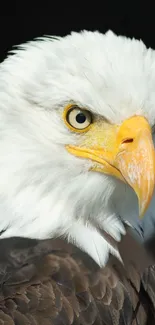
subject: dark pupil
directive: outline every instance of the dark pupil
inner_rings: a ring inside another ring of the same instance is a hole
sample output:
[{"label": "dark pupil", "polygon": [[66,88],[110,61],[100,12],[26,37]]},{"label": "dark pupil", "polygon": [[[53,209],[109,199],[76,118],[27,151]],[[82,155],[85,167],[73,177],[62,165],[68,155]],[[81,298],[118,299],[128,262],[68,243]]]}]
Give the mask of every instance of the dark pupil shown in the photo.
[{"label": "dark pupil", "polygon": [[79,123],[84,123],[86,120],[86,116],[82,113],[80,113],[76,115],[76,121]]}]

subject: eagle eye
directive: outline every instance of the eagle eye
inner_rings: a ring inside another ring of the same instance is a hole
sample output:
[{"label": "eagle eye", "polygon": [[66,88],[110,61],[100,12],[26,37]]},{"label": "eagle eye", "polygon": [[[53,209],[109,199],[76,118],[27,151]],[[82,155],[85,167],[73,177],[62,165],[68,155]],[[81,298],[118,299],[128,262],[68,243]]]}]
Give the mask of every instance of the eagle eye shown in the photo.
[{"label": "eagle eye", "polygon": [[91,112],[85,109],[82,109],[77,106],[71,106],[67,108],[66,108],[64,112],[64,118],[67,125],[71,130],[79,132],[83,132],[87,131],[89,127],[92,123],[92,116]]}]

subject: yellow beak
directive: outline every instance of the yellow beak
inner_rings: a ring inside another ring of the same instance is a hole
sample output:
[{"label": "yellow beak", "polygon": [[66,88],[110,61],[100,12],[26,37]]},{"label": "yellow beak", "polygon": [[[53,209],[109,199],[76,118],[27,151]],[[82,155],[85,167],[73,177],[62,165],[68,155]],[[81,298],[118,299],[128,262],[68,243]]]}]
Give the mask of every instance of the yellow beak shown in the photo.
[{"label": "yellow beak", "polygon": [[155,182],[155,153],[151,130],[148,122],[143,116],[135,116],[124,121],[121,126],[108,124],[102,121],[94,123],[91,129],[87,132],[87,136],[80,145],[76,146],[69,145],[65,146],[70,153],[76,156],[89,159],[94,162],[91,170],[105,173],[116,177],[129,184],[134,190],[137,195],[139,203],[139,213],[141,218],[143,216],[151,200],[153,194]]}]

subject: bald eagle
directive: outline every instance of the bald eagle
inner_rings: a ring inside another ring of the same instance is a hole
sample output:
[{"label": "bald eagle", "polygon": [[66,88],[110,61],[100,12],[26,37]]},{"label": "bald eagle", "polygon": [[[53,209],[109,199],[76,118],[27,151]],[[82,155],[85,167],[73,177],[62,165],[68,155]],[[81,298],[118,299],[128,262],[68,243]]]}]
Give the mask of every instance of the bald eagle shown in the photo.
[{"label": "bald eagle", "polygon": [[[79,33],[73,33],[65,37],[44,37],[19,46],[0,65],[0,219],[0,232],[2,251],[11,238],[18,237],[35,244],[48,243],[45,257],[39,262],[30,259],[32,250],[26,249],[26,256],[20,251],[20,258],[15,254],[11,243],[8,260],[12,269],[2,265],[4,276],[2,283],[1,313],[9,324],[48,324],[76,324],[131,324],[141,286],[141,277],[137,274],[133,289],[130,281],[126,278],[117,282],[113,271],[106,277],[107,264],[110,254],[122,263],[122,258],[118,247],[128,227],[135,229],[141,241],[145,243],[154,232],[154,219],[155,197],[154,193],[155,171],[154,129],[155,121],[155,51],[146,48],[142,41],[119,36],[110,31],[103,35],[98,32],[83,31]],[[75,251],[76,247],[94,262],[98,271],[94,270],[91,263],[85,268],[83,259],[68,254],[68,248],[62,249],[64,255],[60,257],[56,247],[53,252],[53,244],[59,236],[71,244]],[[147,320],[147,310],[142,306],[143,319]],[[148,271],[154,280],[154,266]],[[109,306],[110,302],[111,309],[102,310],[99,306]],[[150,288],[155,281],[146,281]],[[148,293],[149,307],[153,302]],[[79,292],[81,305],[77,301]],[[50,251],[57,256],[47,255]],[[93,309],[97,316],[93,318]],[[59,269],[59,276],[54,276]],[[85,316],[78,316],[85,311]],[[63,311],[60,318],[59,310]],[[128,307],[132,307],[129,314]]]}]

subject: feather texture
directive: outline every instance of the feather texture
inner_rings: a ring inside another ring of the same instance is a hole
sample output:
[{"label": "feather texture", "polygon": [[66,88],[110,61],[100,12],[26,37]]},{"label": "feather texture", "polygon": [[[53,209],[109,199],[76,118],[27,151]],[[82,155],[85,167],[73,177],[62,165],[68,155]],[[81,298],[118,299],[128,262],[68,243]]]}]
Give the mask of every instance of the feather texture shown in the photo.
[{"label": "feather texture", "polygon": [[19,238],[1,239],[0,252],[1,259],[0,272],[1,278],[0,299],[0,324],[7,325],[57,325],[61,324],[68,325],[75,324],[90,325],[94,324],[98,325],[102,324],[107,325],[135,325],[154,324],[155,320],[154,310],[155,308],[155,269],[153,266],[147,268],[142,277],[135,267],[131,263],[128,268],[128,272],[122,272],[122,265],[112,258],[107,266],[101,269],[98,266],[90,257],[73,245],[67,243],[63,240],[51,240],[41,241]]}]

